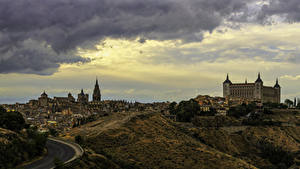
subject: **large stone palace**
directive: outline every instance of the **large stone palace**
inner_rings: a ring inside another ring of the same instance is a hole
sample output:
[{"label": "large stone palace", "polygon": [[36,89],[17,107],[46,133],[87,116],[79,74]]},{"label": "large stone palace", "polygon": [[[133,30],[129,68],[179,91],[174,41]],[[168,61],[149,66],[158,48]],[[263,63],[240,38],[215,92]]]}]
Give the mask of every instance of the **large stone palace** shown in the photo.
[{"label": "large stone palace", "polygon": [[266,86],[263,85],[263,82],[261,78],[259,72],[257,80],[253,83],[247,83],[247,79],[244,83],[232,83],[229,79],[228,73],[226,79],[223,83],[223,97],[228,98],[244,99],[264,102],[280,103],[281,92],[281,88],[279,84],[278,83],[278,79],[276,79],[276,83],[275,83],[274,87]]}]

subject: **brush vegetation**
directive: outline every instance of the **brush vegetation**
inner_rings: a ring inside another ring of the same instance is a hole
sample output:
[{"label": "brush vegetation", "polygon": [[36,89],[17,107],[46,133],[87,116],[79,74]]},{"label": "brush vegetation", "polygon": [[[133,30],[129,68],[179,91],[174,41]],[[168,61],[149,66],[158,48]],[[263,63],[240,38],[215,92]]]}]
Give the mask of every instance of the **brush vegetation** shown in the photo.
[{"label": "brush vegetation", "polygon": [[[199,116],[193,119],[193,123],[184,123],[171,121],[158,113],[145,112],[141,113],[130,113],[130,115],[118,114],[102,118],[92,123],[74,129],[70,134],[77,138],[84,147],[86,151],[84,156],[68,166],[67,168],[138,168],[146,169],[155,168],[207,168],[211,169],[216,168],[246,168],[281,169],[295,167],[300,164],[300,127],[294,126],[287,127],[274,125],[253,125],[243,126],[243,120],[232,117],[213,117]],[[260,118],[267,118],[273,121],[282,123],[298,123],[298,112],[292,111],[272,110],[272,113],[262,115]],[[203,121],[209,121],[210,125]]]},{"label": "brush vegetation", "polygon": [[41,156],[44,152],[47,139],[47,134],[39,133],[36,127],[29,127],[25,122],[22,115],[18,112],[8,112],[0,106],[0,169],[5,169],[14,168],[25,161],[28,161],[38,156]]}]

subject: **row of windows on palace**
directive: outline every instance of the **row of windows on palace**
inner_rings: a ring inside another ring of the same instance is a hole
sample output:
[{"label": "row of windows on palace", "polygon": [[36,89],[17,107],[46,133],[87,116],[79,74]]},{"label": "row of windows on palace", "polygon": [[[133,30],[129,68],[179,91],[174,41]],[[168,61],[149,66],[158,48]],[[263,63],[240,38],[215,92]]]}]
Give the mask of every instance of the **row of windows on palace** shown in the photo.
[{"label": "row of windows on palace", "polygon": [[246,91],[237,91],[239,90],[235,91],[234,90],[229,92],[231,93],[229,94],[234,95],[239,95],[252,96],[254,95],[254,92],[252,91],[244,92]]}]

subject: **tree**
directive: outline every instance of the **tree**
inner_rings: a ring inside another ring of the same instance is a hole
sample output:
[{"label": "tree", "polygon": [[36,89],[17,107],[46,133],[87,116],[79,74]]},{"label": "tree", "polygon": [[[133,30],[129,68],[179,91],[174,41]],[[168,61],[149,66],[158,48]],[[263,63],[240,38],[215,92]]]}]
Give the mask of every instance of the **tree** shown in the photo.
[{"label": "tree", "polygon": [[200,111],[200,107],[198,103],[193,99],[192,99],[188,101],[181,101],[177,107],[176,110],[176,119],[177,117],[178,121],[185,122],[191,122],[191,120],[197,113],[198,115]]},{"label": "tree", "polygon": [[32,127],[26,130],[28,138],[29,138],[28,141],[27,152],[33,157],[37,155],[41,155],[44,151],[44,149],[46,145],[48,134],[46,133],[42,133],[38,132],[36,127]]},{"label": "tree", "polygon": [[238,118],[239,118],[243,116],[245,116],[250,113],[254,111],[255,111],[256,108],[255,103],[253,103],[247,104],[249,105],[242,103],[244,104],[234,107],[230,107],[229,112],[228,110],[228,115],[231,116]]},{"label": "tree", "polygon": [[39,133],[37,132],[34,139],[35,141],[37,151],[38,155],[41,155],[43,152],[46,145],[47,139],[47,134],[43,133]]},{"label": "tree", "polygon": [[2,107],[0,107],[0,127],[4,128],[18,132],[26,126],[25,121],[21,113],[20,113],[16,111],[8,112]]},{"label": "tree", "polygon": [[291,99],[287,99],[283,102],[289,106],[287,107],[291,107],[293,105],[293,101],[289,100]]},{"label": "tree", "polygon": [[169,106],[169,110],[170,114],[175,115],[176,115],[176,107],[177,103],[176,102],[172,102]]}]

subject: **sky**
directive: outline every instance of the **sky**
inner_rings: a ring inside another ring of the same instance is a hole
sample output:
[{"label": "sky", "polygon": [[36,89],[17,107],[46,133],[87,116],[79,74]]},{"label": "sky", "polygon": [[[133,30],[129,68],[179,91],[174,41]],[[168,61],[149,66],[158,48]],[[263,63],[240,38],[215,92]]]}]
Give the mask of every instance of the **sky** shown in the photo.
[{"label": "sky", "polygon": [[282,99],[300,97],[300,55],[300,0],[142,0],[48,0],[0,0],[0,103],[26,102],[31,99],[36,99],[44,90],[50,97],[57,96],[66,96],[70,91],[75,97],[82,89],[91,96],[94,87],[96,76],[99,80],[102,99],[124,100],[145,102],[164,101],[177,101],[186,100],[200,95],[222,96],[222,84],[228,72],[231,82],[255,81],[259,71],[265,86],[274,86],[277,77],[282,88]]}]

